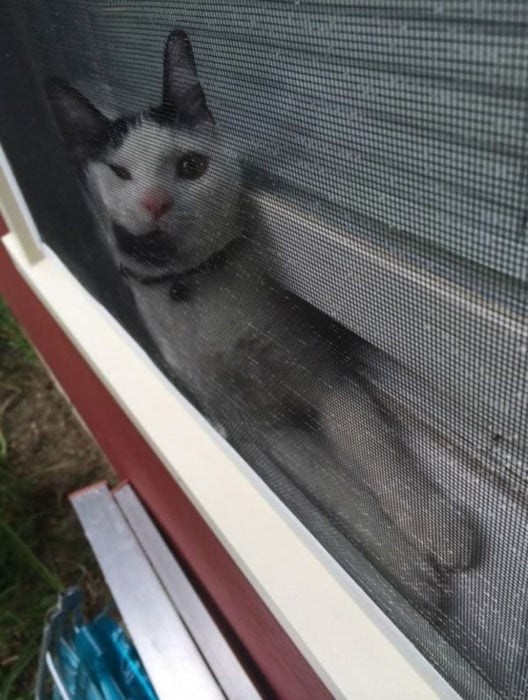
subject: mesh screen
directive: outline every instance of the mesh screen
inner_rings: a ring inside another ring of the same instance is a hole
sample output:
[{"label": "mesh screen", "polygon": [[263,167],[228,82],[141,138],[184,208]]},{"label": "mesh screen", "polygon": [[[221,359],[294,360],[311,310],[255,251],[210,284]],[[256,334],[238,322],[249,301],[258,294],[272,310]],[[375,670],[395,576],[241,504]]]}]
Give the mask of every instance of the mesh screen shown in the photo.
[{"label": "mesh screen", "polygon": [[522,0],[468,0],[342,3],[193,1],[9,0],[0,22],[4,47],[2,143],[43,237],[98,300],[102,301],[341,565],[384,610],[464,698],[522,698],[528,695],[527,640],[526,444],[528,335],[526,320],[527,245],[526,128],[528,7]]}]

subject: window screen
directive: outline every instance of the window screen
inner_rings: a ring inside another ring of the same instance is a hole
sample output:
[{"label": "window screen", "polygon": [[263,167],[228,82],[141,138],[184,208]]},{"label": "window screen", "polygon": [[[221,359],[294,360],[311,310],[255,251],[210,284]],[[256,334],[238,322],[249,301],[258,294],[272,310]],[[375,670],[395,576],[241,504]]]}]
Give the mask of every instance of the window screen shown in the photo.
[{"label": "window screen", "polygon": [[528,73],[528,10],[521,0],[380,3],[179,1],[8,1],[1,20],[4,51],[2,143],[43,237],[84,286],[116,316],[159,366],[464,698],[523,698],[528,694],[526,448],[528,334],[527,311],[526,89]]}]

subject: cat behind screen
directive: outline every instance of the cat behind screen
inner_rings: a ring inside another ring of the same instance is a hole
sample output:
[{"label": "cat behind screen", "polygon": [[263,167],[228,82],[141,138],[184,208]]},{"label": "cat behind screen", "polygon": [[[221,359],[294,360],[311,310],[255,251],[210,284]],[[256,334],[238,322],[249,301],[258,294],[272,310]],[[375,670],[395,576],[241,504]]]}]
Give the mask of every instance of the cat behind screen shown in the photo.
[{"label": "cat behind screen", "polygon": [[445,494],[405,437],[414,427],[396,414],[370,381],[364,357],[375,350],[272,282],[264,271],[265,253],[259,213],[244,186],[238,154],[220,133],[209,110],[197,73],[189,39],[182,31],[172,32],[165,47],[162,105],[136,115],[110,119],[70,85],[55,81],[47,89],[51,107],[73,160],[79,166],[110,255],[131,287],[144,322],[160,349],[172,378],[242,453],[278,470],[329,514],[336,526],[350,535],[388,576],[397,581],[414,602],[428,609],[439,607],[448,573],[473,566],[477,555],[477,538],[469,515]]}]

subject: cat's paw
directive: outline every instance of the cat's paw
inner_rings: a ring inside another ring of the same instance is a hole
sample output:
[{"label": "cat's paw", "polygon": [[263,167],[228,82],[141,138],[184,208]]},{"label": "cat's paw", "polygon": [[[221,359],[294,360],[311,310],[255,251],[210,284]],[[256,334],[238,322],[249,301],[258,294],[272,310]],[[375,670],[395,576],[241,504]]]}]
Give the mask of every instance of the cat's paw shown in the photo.
[{"label": "cat's paw", "polygon": [[425,513],[421,538],[424,543],[432,552],[438,566],[447,571],[458,571],[470,569],[478,563],[480,556],[480,539],[477,526],[470,514],[464,509],[448,501],[442,493],[431,494],[429,507]]},{"label": "cat's paw", "polygon": [[[468,569],[478,562],[480,550],[477,528],[470,514],[452,497],[441,488],[434,477],[437,466],[423,458],[423,444],[433,447],[424,454],[435,454],[436,443],[432,442],[429,433],[415,423],[391,412],[376,399],[371,387],[351,377],[348,382],[328,396],[323,414],[324,429],[335,454],[345,470],[352,472],[371,492],[388,518],[419,550],[423,555],[431,557],[437,567],[445,572]],[[421,450],[414,449],[416,442],[421,446]]]}]

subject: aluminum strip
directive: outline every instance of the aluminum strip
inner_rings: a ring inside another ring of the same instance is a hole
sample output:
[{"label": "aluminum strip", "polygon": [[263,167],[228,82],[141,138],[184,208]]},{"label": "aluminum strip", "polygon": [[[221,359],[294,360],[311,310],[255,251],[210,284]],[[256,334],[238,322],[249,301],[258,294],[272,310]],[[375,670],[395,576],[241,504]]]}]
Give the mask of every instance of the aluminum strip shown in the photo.
[{"label": "aluminum strip", "polygon": [[168,595],[182,618],[229,700],[258,700],[262,697],[255,689],[236,656],[227,643],[207,609],[200,599],[139,500],[131,486],[127,485],[120,488],[114,493],[114,497],[146,555],[165,588]]},{"label": "aluminum strip", "polygon": [[70,498],[124,621],[160,700],[174,700],[175,696],[197,700],[222,700],[224,697],[152,568],[108,489],[106,484],[98,484],[73,494]]}]

